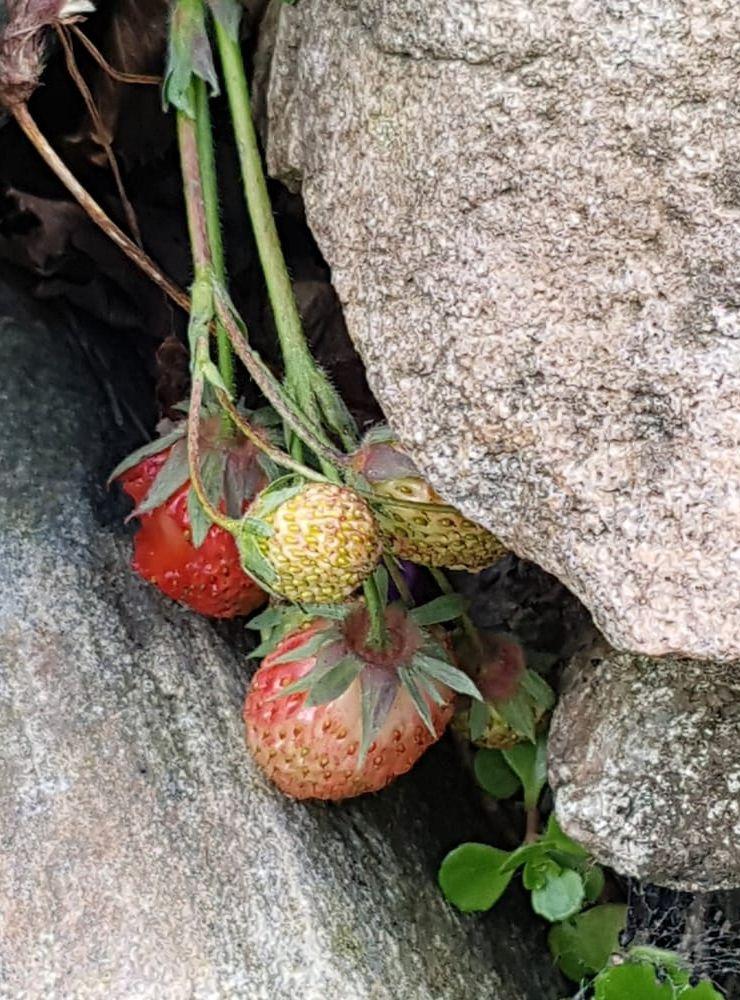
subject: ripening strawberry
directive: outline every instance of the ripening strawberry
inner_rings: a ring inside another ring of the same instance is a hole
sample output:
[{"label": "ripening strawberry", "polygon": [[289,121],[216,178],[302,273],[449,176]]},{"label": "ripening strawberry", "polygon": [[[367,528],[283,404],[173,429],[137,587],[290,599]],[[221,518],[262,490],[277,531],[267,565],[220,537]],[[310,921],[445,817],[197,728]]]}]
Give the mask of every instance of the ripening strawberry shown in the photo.
[{"label": "ripening strawberry", "polygon": [[477,746],[493,749],[509,749],[526,740],[534,742],[538,731],[542,728],[554,703],[554,695],[546,681],[537,673],[527,668],[525,651],[520,643],[508,636],[483,632],[478,632],[478,642],[474,645],[466,635],[455,645],[459,660],[474,678],[483,700],[461,705],[454,722],[455,729],[464,733]]},{"label": "ripening strawberry", "polygon": [[[249,614],[266,601],[266,593],[243,571],[234,537],[208,520],[192,491],[187,457],[186,426],[183,422],[156,441],[129,456],[111,475],[137,504],[129,517],[138,518],[140,526],[135,536],[132,569],[169,597],[199,613],[216,618],[230,618]],[[214,504],[234,518],[248,510],[256,493],[267,483],[267,477],[261,466],[261,453],[245,437],[225,431],[222,418],[216,415],[202,420],[200,436],[201,472]]]},{"label": "ripening strawberry", "polygon": [[[266,491],[256,499],[241,544],[245,567],[267,582],[272,590],[291,601],[299,603],[338,603],[348,598],[376,567],[382,551],[380,532],[372,512],[361,496],[352,489],[326,482],[303,484]],[[261,522],[262,532],[254,534],[254,525]]]},{"label": "ripening strawberry", "polygon": [[409,769],[443,733],[453,713],[454,689],[478,698],[473,682],[449,662],[444,642],[414,621],[413,615],[395,604],[384,611],[389,640],[385,650],[374,649],[369,640],[370,619],[363,603],[346,606],[343,621],[315,619],[302,627],[294,623],[255,673],[244,706],[247,743],[255,759],[270,780],[291,797],[338,800],[378,790]]},{"label": "ripening strawberry", "polygon": [[419,473],[413,462],[384,426],[369,432],[353,461],[353,467],[364,479],[380,502],[376,513],[385,538],[395,555],[401,558],[429,566],[478,571],[500,559],[507,551],[500,541],[486,529],[476,524],[445,503],[439,495]]}]

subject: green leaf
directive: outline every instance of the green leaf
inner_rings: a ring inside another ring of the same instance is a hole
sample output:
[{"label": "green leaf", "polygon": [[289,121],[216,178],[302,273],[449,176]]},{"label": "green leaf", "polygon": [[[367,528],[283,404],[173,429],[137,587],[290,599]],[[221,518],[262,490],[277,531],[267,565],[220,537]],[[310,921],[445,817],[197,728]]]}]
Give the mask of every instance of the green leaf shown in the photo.
[{"label": "green leaf", "polygon": [[590,903],[596,902],[603,891],[605,883],[605,878],[602,868],[598,865],[594,865],[581,872],[583,877],[585,890],[586,900]]},{"label": "green leaf", "polygon": [[251,630],[261,631],[271,629],[280,624],[281,624],[286,614],[294,610],[292,606],[288,605],[271,605],[263,611],[249,620],[245,627]]},{"label": "green leaf", "polygon": [[506,852],[487,845],[476,843],[465,843],[451,851],[444,859],[439,870],[438,878],[441,889],[448,901],[464,912],[483,911],[490,909],[499,899],[507,887],[512,877],[511,873],[502,873],[501,866],[508,856]]},{"label": "green leaf", "polygon": [[202,79],[209,85],[213,96],[219,93],[218,81],[206,28],[203,8],[200,0],[177,0],[171,16],[167,65],[163,87],[163,99],[165,110],[171,104],[191,118],[195,117],[194,97],[191,85],[195,76]]},{"label": "green leaf", "polygon": [[722,1000],[722,995],[706,980],[693,987],[688,984],[688,972],[679,977],[675,972],[668,972],[665,981],[661,982],[657,979],[655,965],[628,962],[602,971],[595,980],[595,1000],[656,1000]]},{"label": "green leaf", "polygon": [[507,699],[495,699],[493,703],[496,711],[515,732],[523,736],[533,744],[536,739],[536,730],[535,726],[536,718],[535,709],[531,699],[524,690],[520,689]]},{"label": "green leaf", "polygon": [[526,670],[520,680],[520,688],[525,691],[536,704],[545,709],[549,709],[553,707],[556,700],[554,692],[548,683],[538,674],[532,670]]},{"label": "green leaf", "polygon": [[108,485],[135,466],[144,459],[160,453],[176,443],[185,436],[187,429],[186,423],[183,422],[166,434],[140,447],[121,461],[110,474],[107,481]]},{"label": "green leaf", "polygon": [[509,871],[513,873],[518,868],[527,863],[540,863],[546,861],[548,857],[548,852],[546,843],[540,839],[532,843],[524,844],[509,854],[509,858],[504,864],[504,870]]},{"label": "green leaf", "polygon": [[453,690],[481,701],[482,697],[473,681],[462,671],[455,667],[447,661],[431,657],[419,652],[412,659],[412,665],[428,676],[444,684]]},{"label": "green leaf", "polygon": [[306,706],[315,706],[329,703],[341,697],[361,672],[364,664],[355,655],[348,655],[331,667],[319,677],[311,688],[309,696],[306,701]]},{"label": "green leaf", "polygon": [[585,893],[583,881],[579,873],[571,869],[548,873],[545,883],[542,887],[532,891],[531,898],[534,911],[549,921],[561,921],[571,916],[579,911],[585,899]]},{"label": "green leaf", "polygon": [[445,594],[409,612],[410,616],[418,626],[423,627],[445,622],[458,618],[466,609],[468,602],[461,594]]},{"label": "green leaf", "polygon": [[470,739],[474,742],[483,738],[489,723],[490,715],[490,709],[487,704],[478,700],[474,700],[470,705],[469,720]]},{"label": "green leaf", "polygon": [[419,715],[432,736],[436,739],[437,735],[432,719],[430,709],[428,703],[419,689],[410,668],[406,667],[398,667],[398,673],[399,679],[409,694],[414,704]]},{"label": "green leaf", "polygon": [[521,783],[518,777],[512,770],[499,750],[487,749],[479,749],[474,760],[474,772],[478,782],[484,790],[497,799],[507,799],[520,788]]},{"label": "green leaf", "polygon": [[542,860],[531,860],[525,864],[522,874],[522,879],[524,888],[530,891],[544,888],[547,882],[548,878],[553,877],[559,874],[561,869],[555,862],[545,856]]},{"label": "green leaf", "polygon": [[190,474],[187,451],[187,444],[184,439],[180,439],[173,445],[169,455],[159,470],[146,495],[128,516],[127,520],[152,511],[164,503],[189,480]]},{"label": "green leaf", "polygon": [[520,779],[524,789],[524,802],[526,810],[535,808],[547,779],[547,741],[545,735],[540,735],[535,745],[523,743],[502,752],[508,764]]},{"label": "green leaf", "polygon": [[548,934],[548,943],[553,957],[564,974],[579,983],[584,977],[598,973],[605,968],[611,955],[619,951],[619,937],[626,924],[627,906],[623,904],[604,904],[585,911],[553,926]]},{"label": "green leaf", "polygon": [[554,848],[570,855],[579,856],[586,860],[589,856],[589,852],[561,830],[554,812],[549,815],[545,836],[547,840]]}]

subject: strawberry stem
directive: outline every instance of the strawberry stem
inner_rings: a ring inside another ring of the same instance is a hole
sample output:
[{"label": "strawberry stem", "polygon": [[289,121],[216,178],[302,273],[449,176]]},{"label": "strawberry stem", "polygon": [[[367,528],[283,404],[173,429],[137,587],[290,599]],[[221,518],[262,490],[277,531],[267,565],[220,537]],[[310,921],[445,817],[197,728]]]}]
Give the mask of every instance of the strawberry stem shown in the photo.
[{"label": "strawberry stem", "polygon": [[[289,393],[311,422],[319,428],[321,440],[327,445],[330,439],[324,430],[325,419],[337,433],[345,448],[352,451],[357,442],[346,407],[326,376],[316,364],[308,348],[290,278],[274,220],[251,111],[249,92],[240,45],[216,19],[215,29],[236,140],[245,198],[266,283],[285,366],[285,384]],[[290,442],[293,454],[300,458],[302,448],[299,440]],[[336,479],[335,470],[324,468],[325,473]]]},{"label": "strawberry stem", "polygon": [[[209,101],[205,82],[199,77],[194,80],[195,97],[197,145],[208,237],[214,273],[221,284],[226,285],[225,259],[219,214],[218,190]],[[235,377],[232,348],[226,331],[222,323],[217,322],[216,329],[218,356],[218,368],[229,395],[233,397],[235,390]]]},{"label": "strawberry stem", "polygon": [[367,639],[367,644],[371,649],[383,650],[388,646],[389,636],[385,616],[385,608],[382,604],[379,591],[374,578],[370,576],[362,583],[366,606],[370,619],[370,626]]}]

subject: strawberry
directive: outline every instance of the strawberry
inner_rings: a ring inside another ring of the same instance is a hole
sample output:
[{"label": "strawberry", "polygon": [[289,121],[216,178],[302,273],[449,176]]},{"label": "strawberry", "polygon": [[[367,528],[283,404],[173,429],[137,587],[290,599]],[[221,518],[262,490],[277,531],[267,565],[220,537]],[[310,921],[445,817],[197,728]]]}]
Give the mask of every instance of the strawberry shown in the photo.
[{"label": "strawberry", "polygon": [[[266,601],[265,592],[243,571],[234,537],[208,520],[192,490],[187,460],[186,427],[183,422],[172,427],[166,423],[164,436],[127,458],[112,474],[111,480],[117,480],[136,505],[130,516],[138,518],[140,525],[134,541],[133,569],[169,597],[202,614],[218,618],[231,618],[250,613]],[[245,438],[225,432],[221,417],[213,414],[202,421],[200,435],[203,479],[214,505],[236,517],[249,509],[255,494],[268,480],[261,464],[261,453]]]},{"label": "strawberry", "polygon": [[296,603],[332,603],[344,601],[373,571],[381,555],[382,545],[378,526],[368,505],[353,489],[329,483],[301,483],[293,485],[273,484],[256,499],[240,541],[245,568],[281,596]]},{"label": "strawberry", "polygon": [[458,655],[469,669],[483,697],[483,702],[472,702],[462,706],[455,719],[454,726],[470,738],[476,745],[493,749],[508,749],[525,740],[535,741],[537,731],[542,727],[554,702],[554,695],[546,681],[534,671],[527,669],[525,652],[520,643],[510,637],[478,632],[478,646],[472,644],[466,636],[458,644]]},{"label": "strawberry", "polygon": [[[362,602],[331,609],[341,619],[307,618],[301,623],[297,609],[287,613],[286,630],[278,630],[277,644],[255,673],[244,706],[247,744],[261,769],[284,793],[296,798],[339,800],[382,789],[393,779],[409,770],[424,752],[441,737],[453,713],[454,690],[479,698],[473,682],[450,663],[443,639],[421,625],[401,607],[393,604],[384,611],[389,642],[382,651],[369,643],[369,616]],[[276,613],[272,608],[258,618],[265,621]]]},{"label": "strawberry", "polygon": [[477,571],[500,559],[507,550],[493,534],[468,519],[447,504],[420,474],[411,459],[394,439],[388,427],[380,426],[371,431],[354,457],[353,468],[377,499],[377,516],[386,541],[397,557],[429,566]]}]

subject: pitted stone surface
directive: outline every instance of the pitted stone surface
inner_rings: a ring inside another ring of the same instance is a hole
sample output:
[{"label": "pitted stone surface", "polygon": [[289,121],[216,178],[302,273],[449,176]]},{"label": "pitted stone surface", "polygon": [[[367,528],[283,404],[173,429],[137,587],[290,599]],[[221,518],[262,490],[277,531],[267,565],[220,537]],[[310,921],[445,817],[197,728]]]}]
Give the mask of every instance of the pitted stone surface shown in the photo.
[{"label": "pitted stone surface", "polygon": [[740,888],[740,664],[651,658],[614,652],[601,641],[573,657],[552,723],[549,741],[549,779],[555,795],[555,810],[562,828],[603,862],[622,872],[652,883],[690,891]]},{"label": "pitted stone surface", "polygon": [[[0,679],[0,998],[34,1000],[362,1000],[553,999],[560,995],[544,945],[520,922],[516,905],[485,918],[463,918],[444,902],[434,880],[439,860],[458,840],[482,835],[459,769],[442,746],[388,792],[331,809],[291,802],[267,786],[245,752],[240,710],[247,679],[246,663],[207,623],[161,598],[128,570],[130,544],[120,535],[120,518],[106,508],[102,484],[122,442],[108,400],[115,397],[119,414],[144,393],[140,384],[120,385],[127,353],[103,330],[86,356],[60,323],[44,321],[0,283]],[[91,373],[90,355],[109,356],[109,397]]]},{"label": "pitted stone surface", "polygon": [[303,193],[309,223],[329,263],[352,336],[367,365],[369,380],[391,423],[441,494],[564,582],[582,599],[614,646],[642,652],[729,660],[740,656],[740,138],[735,97],[740,91],[740,6],[732,0],[513,0],[303,0],[294,7],[281,5],[268,96],[268,158],[271,172]]}]

